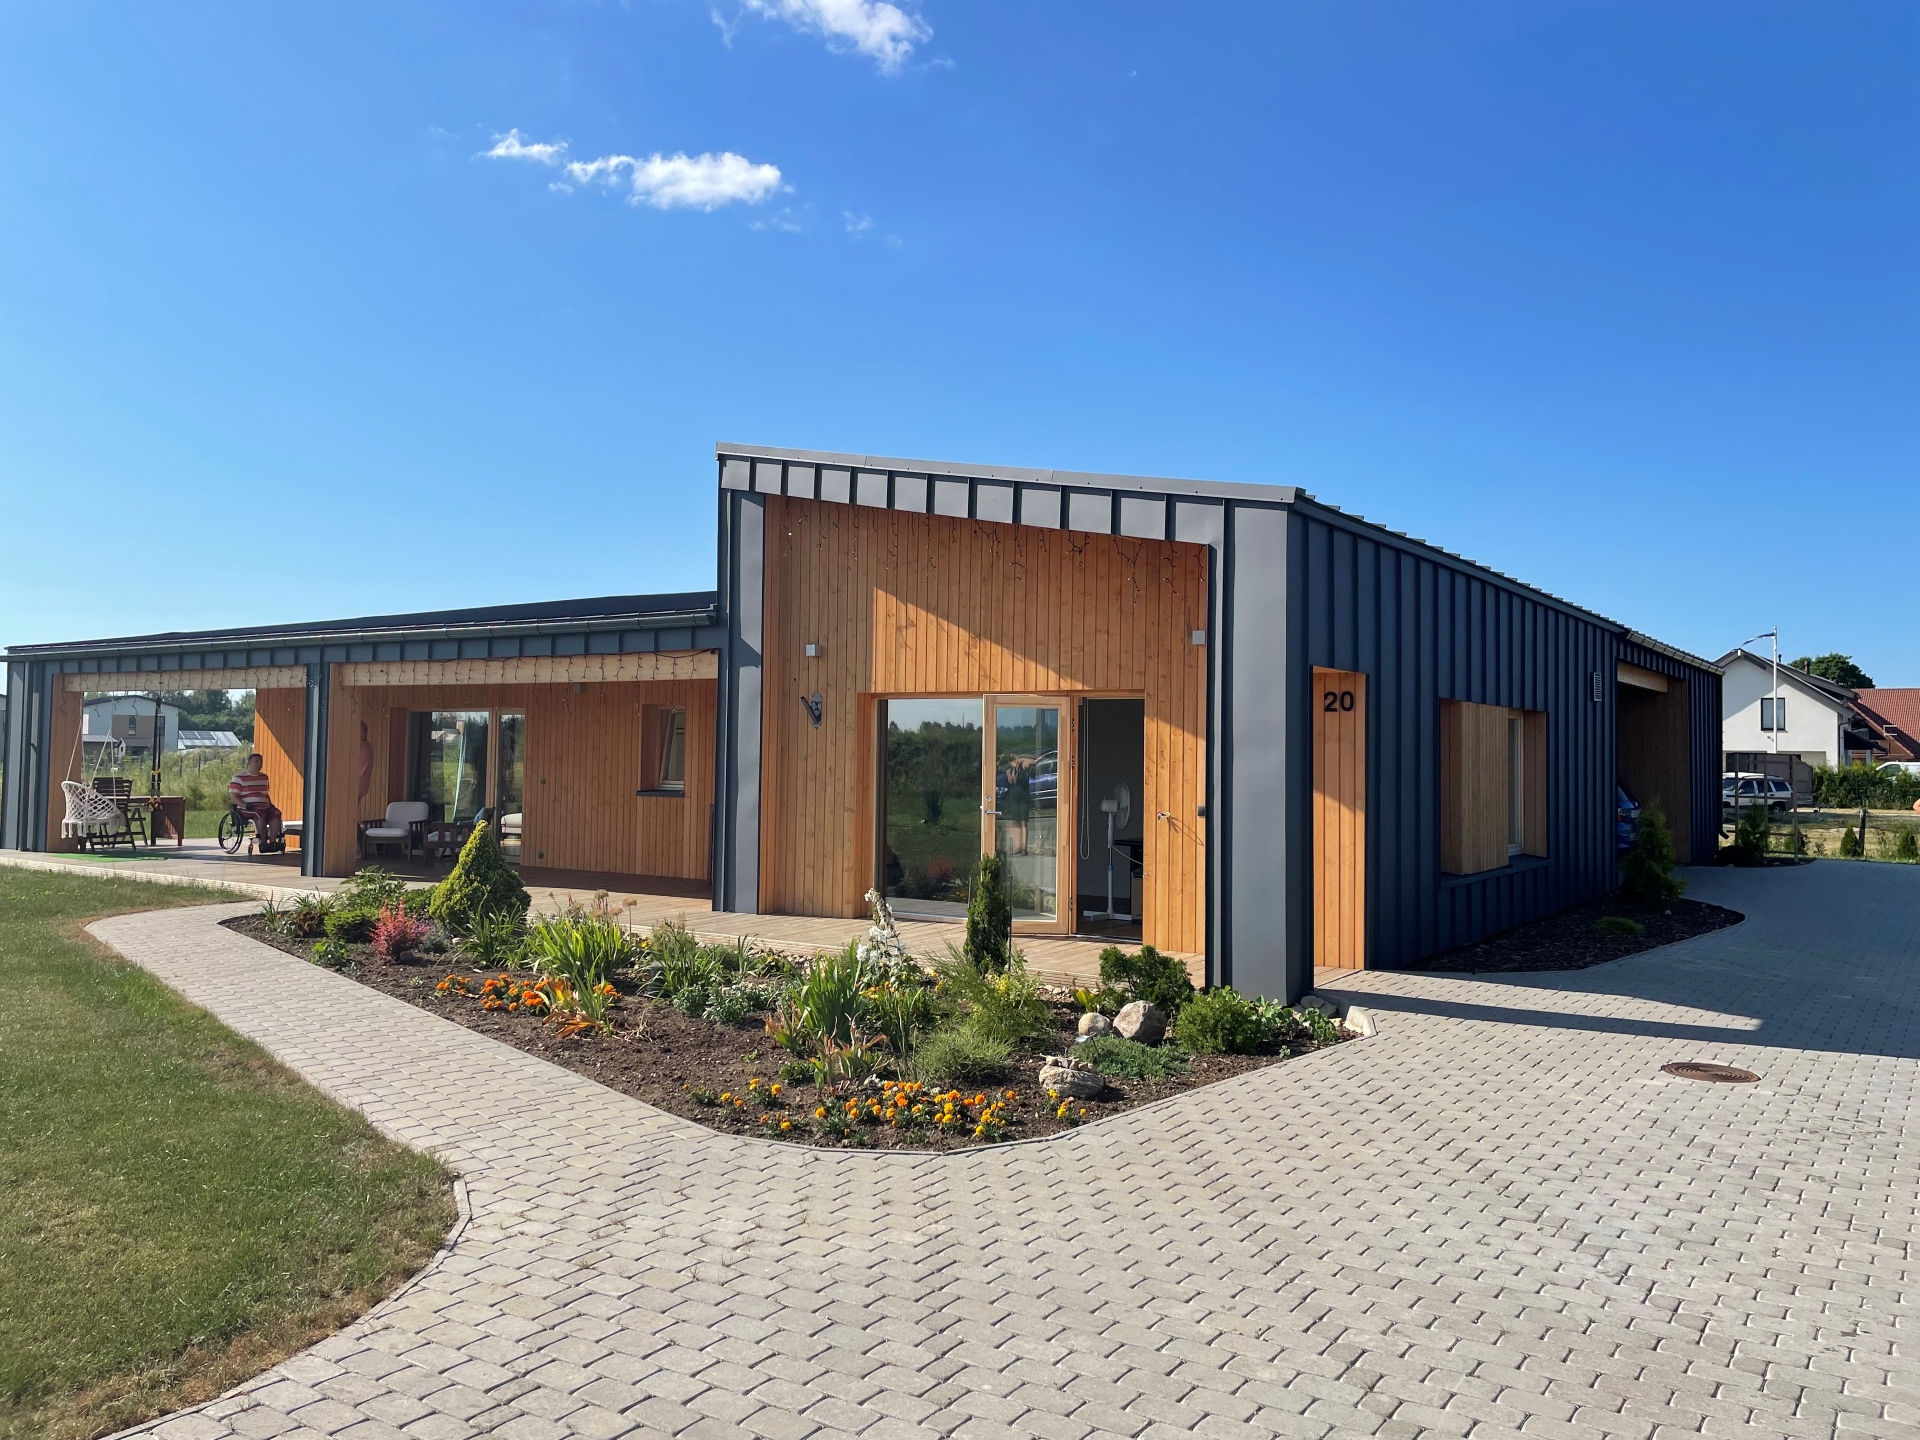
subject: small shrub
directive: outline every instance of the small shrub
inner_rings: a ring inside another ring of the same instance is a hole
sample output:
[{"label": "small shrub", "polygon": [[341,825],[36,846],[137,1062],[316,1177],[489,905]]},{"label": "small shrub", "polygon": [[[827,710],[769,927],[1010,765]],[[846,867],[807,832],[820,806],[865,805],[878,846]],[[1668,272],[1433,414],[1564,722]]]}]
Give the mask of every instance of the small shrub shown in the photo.
[{"label": "small shrub", "polygon": [[781,1063],[778,1069],[778,1078],[784,1084],[789,1085],[813,1082],[815,1073],[810,1061],[790,1059]]},{"label": "small shrub", "polygon": [[1641,811],[1635,843],[1625,857],[1620,895],[1628,903],[1651,909],[1664,909],[1678,899],[1685,889],[1685,881],[1673,875],[1674,853],[1671,835],[1661,807],[1657,801],[1649,801]]},{"label": "small shrub", "polygon": [[297,897],[290,908],[283,913],[284,933],[295,938],[316,939],[324,935],[326,920],[335,907],[331,897],[303,895]]},{"label": "small shrub", "polygon": [[976,968],[987,975],[1006,969],[1012,958],[1012,913],[1002,859],[996,852],[989,852],[982,855],[968,911],[963,951]]},{"label": "small shrub", "polygon": [[506,913],[523,922],[531,901],[516,871],[508,864],[488,823],[483,821],[475,826],[451,873],[433,889],[428,907],[432,917],[453,934],[464,936],[481,915]]},{"label": "small shrub", "polygon": [[1002,1078],[1008,1073],[1012,1052],[1012,1045],[963,1026],[939,1030],[921,1040],[911,1063],[915,1077],[931,1083],[967,1084],[991,1082]]},{"label": "small shrub", "polygon": [[1911,863],[1920,861],[1920,836],[1912,829],[1904,829],[1894,847],[1893,860]]},{"label": "small shrub", "polygon": [[1730,862],[1739,867],[1755,867],[1764,865],[1771,833],[1767,808],[1763,803],[1745,806],[1740,813],[1733,840],[1728,848]]},{"label": "small shrub", "polygon": [[1638,937],[1645,935],[1645,925],[1629,917],[1613,915],[1608,915],[1598,919],[1592,927],[1595,935],[1602,937]]},{"label": "small shrub", "polygon": [[379,913],[356,909],[336,909],[325,917],[323,927],[327,939],[342,944],[364,944],[371,940]]},{"label": "small shrub", "polygon": [[1052,1036],[1054,1025],[1036,984],[1028,974],[1023,960],[1015,951],[1002,971],[983,971],[965,951],[950,950],[935,966],[939,998],[963,1025],[984,1036],[1016,1046]]},{"label": "small shrub", "polygon": [[1103,1074],[1117,1078],[1146,1079],[1167,1079],[1186,1073],[1189,1068],[1186,1057],[1179,1049],[1167,1046],[1152,1047],[1115,1035],[1103,1035],[1074,1046],[1075,1058],[1084,1059]]},{"label": "small shrub", "polygon": [[1852,826],[1847,826],[1844,831],[1839,842],[1838,853],[1841,858],[1864,858],[1864,848],[1860,836]]},{"label": "small shrub", "polygon": [[381,910],[372,931],[371,939],[374,952],[383,960],[391,961],[414,949],[433,929],[430,923],[408,914],[402,905],[388,905]]},{"label": "small shrub", "polygon": [[340,909],[361,910],[376,915],[390,906],[404,909],[410,892],[402,879],[376,865],[365,867],[342,883],[335,893],[335,902]]},{"label": "small shrub", "polygon": [[1174,1034],[1180,1046],[1195,1053],[1222,1054],[1251,1054],[1270,1038],[1270,1031],[1253,1006],[1229,985],[1198,994],[1181,1009],[1174,1023]]},{"label": "small shrub", "polygon": [[437,925],[429,924],[426,932],[414,947],[415,953],[431,955],[444,955],[450,948],[450,938],[445,931]]},{"label": "small shrub", "polygon": [[706,1014],[713,992],[702,984],[688,984],[676,991],[669,1002],[677,1011],[692,1018],[698,1018]]},{"label": "small shrub", "polygon": [[1163,954],[1150,945],[1143,945],[1140,951],[1130,954],[1114,946],[1105,947],[1100,956],[1101,989],[1118,991],[1126,1000],[1146,1001],[1159,1007],[1171,1017],[1193,998],[1195,990],[1183,964],[1174,958]]},{"label": "small shrub", "polygon": [[330,969],[341,969],[351,964],[351,955],[345,943],[329,938],[320,940],[316,945],[312,959],[315,964]]},{"label": "small shrub", "polygon": [[705,1018],[723,1025],[741,1025],[763,1007],[756,1002],[759,998],[758,993],[749,987],[726,985],[712,994],[703,1012]]}]

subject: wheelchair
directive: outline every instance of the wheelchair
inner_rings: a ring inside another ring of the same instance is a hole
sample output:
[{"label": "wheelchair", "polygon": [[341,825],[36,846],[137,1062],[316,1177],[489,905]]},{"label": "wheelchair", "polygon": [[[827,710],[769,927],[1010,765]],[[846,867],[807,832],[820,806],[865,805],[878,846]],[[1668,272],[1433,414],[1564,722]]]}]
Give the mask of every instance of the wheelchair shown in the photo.
[{"label": "wheelchair", "polygon": [[217,837],[221,849],[229,855],[238,854],[244,842],[248,854],[283,854],[286,849],[286,833],[283,822],[282,834],[277,838],[269,839],[258,836],[254,819],[236,807],[230,807],[219,823]]}]

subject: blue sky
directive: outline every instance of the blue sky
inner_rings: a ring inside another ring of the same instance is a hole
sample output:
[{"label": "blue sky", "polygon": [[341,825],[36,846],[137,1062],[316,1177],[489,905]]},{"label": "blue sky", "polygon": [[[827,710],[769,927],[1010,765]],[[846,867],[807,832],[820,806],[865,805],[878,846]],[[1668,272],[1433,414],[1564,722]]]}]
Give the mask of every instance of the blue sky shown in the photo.
[{"label": "blue sky", "polygon": [[[1848,650],[1883,684],[1920,684],[1911,598],[1920,530],[1920,11],[1908,4],[1142,5],[1113,0],[633,0],[630,5],[156,6],[12,3],[0,45],[0,643],[712,584],[715,439],[1063,468],[1293,483],[1709,656],[1778,621],[1788,652]],[[81,538],[114,544],[91,574]]]}]

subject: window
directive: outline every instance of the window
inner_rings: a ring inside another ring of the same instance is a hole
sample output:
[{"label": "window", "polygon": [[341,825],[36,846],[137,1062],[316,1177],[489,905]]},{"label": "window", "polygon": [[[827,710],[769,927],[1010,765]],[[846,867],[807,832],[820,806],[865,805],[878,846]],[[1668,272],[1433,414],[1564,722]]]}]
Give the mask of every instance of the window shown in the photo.
[{"label": "window", "polygon": [[642,776],[641,793],[683,795],[685,791],[686,711],[684,707],[649,706],[642,709]]},{"label": "window", "polygon": [[1506,867],[1516,855],[1547,855],[1546,714],[1444,699],[1441,703],[1441,868],[1446,874],[1467,875]]},{"label": "window", "polygon": [[1761,730],[1766,731],[1783,731],[1787,728],[1786,717],[1786,696],[1775,697],[1769,696],[1760,700],[1761,720]]}]

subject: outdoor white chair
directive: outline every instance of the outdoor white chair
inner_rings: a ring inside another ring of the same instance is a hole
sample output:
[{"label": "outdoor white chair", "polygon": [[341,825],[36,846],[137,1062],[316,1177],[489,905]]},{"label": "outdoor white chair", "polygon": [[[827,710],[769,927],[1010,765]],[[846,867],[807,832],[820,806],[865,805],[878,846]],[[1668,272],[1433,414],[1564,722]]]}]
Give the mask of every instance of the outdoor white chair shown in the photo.
[{"label": "outdoor white chair", "polygon": [[121,805],[78,781],[66,780],[61,783],[67,811],[61,827],[62,838],[78,840],[83,848],[104,841],[110,843],[135,842]]},{"label": "outdoor white chair", "polygon": [[376,850],[383,845],[398,845],[406,856],[414,853],[423,836],[429,810],[428,803],[423,801],[396,801],[387,806],[384,821],[360,821],[358,840],[358,853],[364,859],[369,849]]}]

